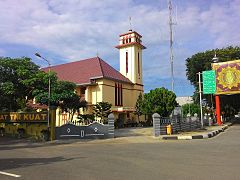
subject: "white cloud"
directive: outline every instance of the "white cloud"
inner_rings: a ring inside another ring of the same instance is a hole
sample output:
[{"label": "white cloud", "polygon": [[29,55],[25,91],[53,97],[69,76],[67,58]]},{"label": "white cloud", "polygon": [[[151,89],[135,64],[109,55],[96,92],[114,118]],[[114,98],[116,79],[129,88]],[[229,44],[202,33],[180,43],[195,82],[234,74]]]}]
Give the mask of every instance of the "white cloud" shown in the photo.
[{"label": "white cloud", "polygon": [[[167,1],[161,1],[157,4],[152,2],[137,4],[137,1],[129,0],[68,0],[8,0],[0,1],[1,12],[0,10],[0,44],[6,44],[23,45],[48,52],[70,61],[96,56],[97,52],[103,57],[108,57],[108,63],[115,66],[118,64],[118,59],[117,50],[113,47],[118,44],[118,35],[125,32],[129,29],[129,24],[128,17],[132,17],[132,28],[143,35],[143,43],[148,47],[144,52],[144,76],[146,80],[156,77],[167,78],[170,76],[169,69],[169,34]],[[192,2],[191,4],[184,1],[178,1],[178,20],[177,24],[174,28],[174,67],[176,77],[185,78],[185,59],[190,56],[199,51],[225,46],[230,44],[239,45],[240,34],[238,33],[240,14],[240,5],[239,0],[234,0],[227,2],[213,4],[209,1],[203,8]],[[4,49],[0,53],[8,50]]]},{"label": "white cloud", "polygon": [[[79,56],[79,51],[80,52],[92,48],[96,48],[97,44],[102,44],[108,47],[116,45],[118,41],[117,35],[128,29],[128,17],[129,15],[133,16],[134,22],[134,27],[143,27],[142,30],[146,35],[144,39],[151,43],[156,42],[160,39],[160,34],[158,28],[159,27],[151,28],[158,18],[160,13],[152,11],[152,8],[143,5],[132,7],[128,6],[133,3],[127,0],[123,2],[115,1],[51,1],[26,1],[22,0],[16,2],[10,1],[5,1],[0,4],[5,10],[5,11],[0,12],[1,20],[4,24],[0,31],[4,35],[0,37],[0,40],[10,43],[30,45],[40,48],[47,49],[56,53],[60,53],[67,58],[74,57],[73,51],[77,53],[75,56]],[[21,4],[28,4],[25,6],[21,6]],[[134,17],[136,17],[143,17],[140,19]],[[62,52],[58,52],[60,48]]]},{"label": "white cloud", "polygon": [[201,16],[202,23],[209,31],[215,38],[215,42],[214,43],[216,47],[230,45],[239,45],[240,43],[240,34],[238,33],[239,29],[239,25],[240,13],[239,9],[240,7],[240,0],[236,0],[231,2],[230,1],[229,5],[223,6],[216,5],[212,5],[208,11],[202,13]]}]

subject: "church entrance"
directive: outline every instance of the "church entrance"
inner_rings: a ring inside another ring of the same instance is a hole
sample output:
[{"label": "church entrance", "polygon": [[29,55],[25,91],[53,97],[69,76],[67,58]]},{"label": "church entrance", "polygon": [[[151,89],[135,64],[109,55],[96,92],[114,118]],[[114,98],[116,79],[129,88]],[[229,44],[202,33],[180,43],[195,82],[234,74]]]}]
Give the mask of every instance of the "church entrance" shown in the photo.
[{"label": "church entrance", "polygon": [[119,128],[123,128],[126,120],[126,114],[124,113],[120,113],[118,114],[117,123],[117,127]]},{"label": "church entrance", "polygon": [[152,126],[144,127],[135,119],[133,115],[134,115],[133,112],[123,111],[125,112],[118,112],[116,116],[115,127],[115,137],[122,137],[141,136],[152,136],[153,132],[153,128]]}]

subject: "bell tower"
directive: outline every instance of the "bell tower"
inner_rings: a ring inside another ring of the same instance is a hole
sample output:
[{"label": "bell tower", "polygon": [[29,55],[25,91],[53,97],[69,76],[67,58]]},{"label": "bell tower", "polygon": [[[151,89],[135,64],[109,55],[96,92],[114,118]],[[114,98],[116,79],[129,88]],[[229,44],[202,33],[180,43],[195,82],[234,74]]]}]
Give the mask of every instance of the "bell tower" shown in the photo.
[{"label": "bell tower", "polygon": [[141,41],[142,36],[135,31],[129,30],[129,32],[120,35],[119,41],[119,45],[115,47],[120,50],[120,73],[126,77],[135,84],[143,85],[142,72],[142,50],[147,48],[146,47],[142,45],[142,39]]}]

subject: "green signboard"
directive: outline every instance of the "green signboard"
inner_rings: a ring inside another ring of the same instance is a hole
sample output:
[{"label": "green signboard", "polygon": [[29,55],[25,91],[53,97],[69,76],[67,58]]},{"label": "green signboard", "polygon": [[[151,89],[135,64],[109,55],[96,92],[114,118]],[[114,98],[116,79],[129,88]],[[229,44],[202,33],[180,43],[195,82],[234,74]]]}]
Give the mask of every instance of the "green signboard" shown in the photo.
[{"label": "green signboard", "polygon": [[210,70],[208,71],[203,71],[202,76],[203,74],[203,94],[215,94],[216,90],[216,74],[214,70]]}]

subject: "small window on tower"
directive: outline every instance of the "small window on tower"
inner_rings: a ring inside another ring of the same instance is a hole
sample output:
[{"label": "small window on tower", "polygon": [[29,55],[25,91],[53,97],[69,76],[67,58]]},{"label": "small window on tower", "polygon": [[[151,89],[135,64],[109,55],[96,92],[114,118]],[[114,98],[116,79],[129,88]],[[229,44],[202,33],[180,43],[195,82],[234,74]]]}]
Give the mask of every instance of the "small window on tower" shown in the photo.
[{"label": "small window on tower", "polygon": [[116,82],[115,85],[115,106],[118,106],[118,86]]},{"label": "small window on tower", "polygon": [[125,39],[124,40],[123,38],[122,43],[125,44]]},{"label": "small window on tower", "polygon": [[131,43],[131,36],[129,39],[129,43]]},{"label": "small window on tower", "polygon": [[126,39],[126,43],[128,43],[128,39]]},{"label": "small window on tower", "polygon": [[139,51],[138,53],[138,73],[140,77],[140,62]]},{"label": "small window on tower", "polygon": [[128,52],[126,52],[126,73],[128,73]]}]

